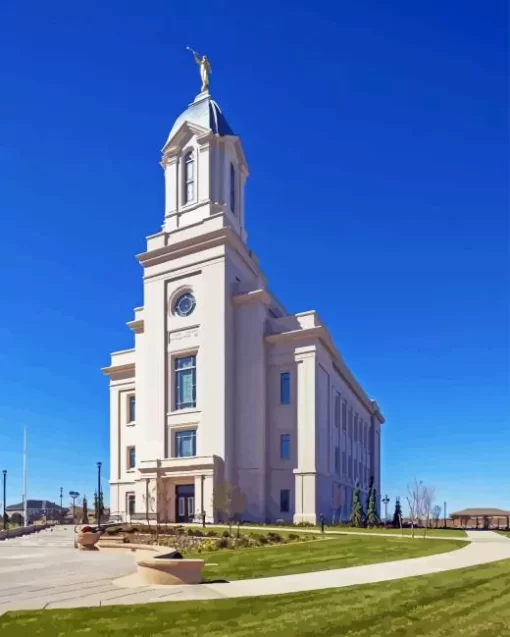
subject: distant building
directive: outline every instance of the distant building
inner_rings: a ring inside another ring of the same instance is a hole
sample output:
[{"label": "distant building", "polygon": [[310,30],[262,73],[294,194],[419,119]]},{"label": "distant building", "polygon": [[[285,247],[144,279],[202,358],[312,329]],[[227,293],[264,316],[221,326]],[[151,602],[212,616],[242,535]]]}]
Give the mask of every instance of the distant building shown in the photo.
[{"label": "distant building", "polygon": [[[27,502],[28,525],[34,521],[42,518],[58,520],[66,510],[53,502],[45,500],[28,499]],[[24,516],[24,504],[22,503],[10,505],[6,507],[6,512],[10,519],[14,513]]]},{"label": "distant building", "polygon": [[453,522],[454,526],[464,527],[485,528],[498,528],[502,527],[506,528],[510,528],[510,511],[504,510],[497,508],[478,507],[474,508],[469,508],[459,511],[453,512],[450,516]]}]

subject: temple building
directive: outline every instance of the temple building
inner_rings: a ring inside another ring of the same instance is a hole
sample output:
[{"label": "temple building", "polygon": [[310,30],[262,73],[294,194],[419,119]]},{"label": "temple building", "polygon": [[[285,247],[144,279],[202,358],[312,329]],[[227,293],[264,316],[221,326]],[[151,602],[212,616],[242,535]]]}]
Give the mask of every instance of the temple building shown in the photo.
[{"label": "temple building", "polygon": [[[343,360],[317,310],[289,314],[270,290],[254,253],[248,248],[245,209],[245,185],[249,172],[241,141],[206,88],[174,122],[162,151],[165,191],[163,229],[147,237],[146,251],[136,256],[143,270],[143,307],[134,308],[134,318],[126,324],[134,333],[134,348],[112,353],[110,365],[102,371],[109,377],[111,449],[110,504],[112,514],[125,519],[143,518],[156,501],[160,520],[182,522],[206,516],[208,522],[219,518],[212,495],[220,485],[231,484],[244,494],[243,521],[318,522],[321,513],[327,522],[349,518],[353,489],[358,484],[365,499],[371,476],[380,495],[380,455],[382,415],[376,402],[368,397]],[[161,492],[154,497],[152,484]]]}]

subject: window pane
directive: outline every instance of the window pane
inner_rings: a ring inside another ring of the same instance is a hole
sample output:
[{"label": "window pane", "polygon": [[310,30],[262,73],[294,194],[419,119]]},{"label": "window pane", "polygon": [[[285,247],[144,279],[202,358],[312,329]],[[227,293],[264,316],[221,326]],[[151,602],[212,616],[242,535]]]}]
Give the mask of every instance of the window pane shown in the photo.
[{"label": "window pane", "polygon": [[188,431],[184,431],[176,432],[175,437],[175,447],[176,457],[192,457],[196,455],[196,430],[190,430]]},{"label": "window pane", "polygon": [[290,492],[288,489],[284,489],[280,491],[280,510],[282,513],[287,512],[289,512],[290,508]]},{"label": "window pane", "polygon": [[186,203],[192,201],[194,196],[194,182],[190,182],[186,184],[185,201]]},{"label": "window pane", "polygon": [[128,422],[135,422],[135,409],[136,403],[135,396],[130,396],[129,399],[129,404],[128,406],[129,410],[128,419],[129,417]]},{"label": "window pane", "polygon": [[133,494],[129,494],[128,497],[128,511],[129,515],[133,515],[135,512],[135,495]]},{"label": "window pane", "polygon": [[191,408],[196,406],[196,377],[195,356],[189,356],[187,357],[179,358],[175,360],[175,409]]},{"label": "window pane", "polygon": [[186,161],[185,167],[185,171],[186,181],[188,182],[192,180],[194,176],[194,162],[191,158],[191,161]]},{"label": "window pane", "polygon": [[280,378],[280,400],[281,404],[290,404],[290,373],[286,372],[285,373],[281,373]]},{"label": "window pane", "polygon": [[280,455],[281,459],[289,459],[290,457],[290,435],[288,434],[282,434],[280,437]]},{"label": "window pane", "polygon": [[135,449],[134,447],[130,447],[129,450],[128,465],[130,469],[133,469],[135,466]]}]

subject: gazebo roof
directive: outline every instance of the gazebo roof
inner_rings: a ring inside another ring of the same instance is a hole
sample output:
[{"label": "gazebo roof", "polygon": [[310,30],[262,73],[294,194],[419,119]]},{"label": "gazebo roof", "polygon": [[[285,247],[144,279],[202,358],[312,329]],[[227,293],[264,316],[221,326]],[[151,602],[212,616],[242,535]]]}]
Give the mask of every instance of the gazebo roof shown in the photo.
[{"label": "gazebo roof", "polygon": [[498,508],[492,508],[476,507],[474,508],[469,508],[459,511],[451,513],[450,518],[458,517],[506,517],[510,516],[510,511],[503,510]]}]

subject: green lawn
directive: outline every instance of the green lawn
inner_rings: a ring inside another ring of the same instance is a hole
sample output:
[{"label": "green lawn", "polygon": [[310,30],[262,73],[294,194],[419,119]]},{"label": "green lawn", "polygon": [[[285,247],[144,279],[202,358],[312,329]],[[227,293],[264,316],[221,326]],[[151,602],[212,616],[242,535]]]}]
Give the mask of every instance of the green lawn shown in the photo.
[{"label": "green lawn", "polygon": [[500,534],[510,538],[510,531],[496,531]]},{"label": "green lawn", "polygon": [[79,635],[91,637],[251,637],[258,634],[267,637],[338,637],[346,635],[351,637],[502,637],[510,635],[510,559],[493,564],[383,583],[279,596],[196,602],[176,602],[142,605],[10,613],[0,617],[0,635],[11,637],[75,637]]},{"label": "green lawn", "polygon": [[[300,534],[305,534],[310,531],[317,532],[321,527],[277,527],[259,527],[254,530],[247,527],[240,526],[241,535],[252,532],[261,533],[266,533],[269,531],[274,531],[286,534],[289,532],[294,532]],[[372,528],[340,527],[331,527],[325,526],[325,533],[341,532],[374,533],[378,533],[392,535],[401,535],[401,529]],[[461,529],[427,529],[427,536],[434,537],[450,537],[467,538],[466,532]],[[220,533],[229,528],[225,526],[206,526],[205,531],[214,530]],[[423,529],[415,529],[415,537],[423,537]],[[403,529],[404,535],[411,535],[411,529]],[[237,533],[237,526],[232,526],[232,534]],[[200,531],[205,530],[201,526]],[[188,528],[199,528],[197,527],[185,527]]]},{"label": "green lawn", "polygon": [[[372,528],[374,529],[363,528],[346,527],[337,529],[331,528],[326,529],[330,531],[335,530],[349,532],[374,533],[379,533],[391,535],[401,535],[402,531],[404,535],[412,535],[412,530],[409,528],[405,528],[401,531],[400,529]],[[433,537],[468,537],[465,531],[461,529],[443,529],[439,528],[437,529],[427,529],[426,536]],[[423,537],[424,529],[416,528],[415,533],[415,537]]]},{"label": "green lawn", "polygon": [[204,577],[205,581],[218,580],[236,580],[316,571],[404,559],[445,552],[463,547],[463,543],[446,540],[430,540],[414,541],[407,538],[344,536],[327,539],[318,539],[310,542],[245,549],[227,549],[186,555],[186,557],[199,557],[205,560]]}]

